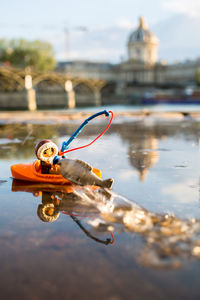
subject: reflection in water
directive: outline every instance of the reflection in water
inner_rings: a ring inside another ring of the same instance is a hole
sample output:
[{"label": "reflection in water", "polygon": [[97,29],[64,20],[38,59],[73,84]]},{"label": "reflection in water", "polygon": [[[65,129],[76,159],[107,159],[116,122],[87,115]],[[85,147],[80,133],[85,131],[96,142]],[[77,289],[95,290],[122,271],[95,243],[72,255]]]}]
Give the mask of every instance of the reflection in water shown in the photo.
[{"label": "reflection in water", "polygon": [[34,156],[34,152],[35,146],[38,141],[49,136],[55,136],[56,132],[55,128],[48,126],[41,126],[40,130],[37,126],[32,124],[22,125],[18,125],[16,124],[14,128],[10,125],[0,125],[0,155],[2,159],[8,159],[12,157],[17,158],[21,158],[26,159]]},{"label": "reflection in water", "polygon": [[[192,122],[188,120],[177,122],[154,122],[151,124],[147,124],[144,122],[129,122],[122,125],[113,123],[109,133],[117,133],[120,137],[123,143],[128,141],[128,154],[131,165],[138,170],[140,180],[144,181],[149,170],[157,163],[159,158],[158,151],[158,141],[172,137],[176,140],[179,136],[187,141],[199,143],[199,126],[200,128],[199,122]],[[21,159],[32,159],[35,155],[34,150],[36,143],[42,139],[51,139],[58,145],[58,138],[63,136],[62,140],[71,135],[77,127],[77,124],[68,123],[70,124],[50,125],[40,125],[40,126],[33,124],[15,125],[14,131],[12,125],[0,125],[0,155],[2,159]],[[93,135],[96,136],[96,133],[104,129],[104,125],[93,123],[92,127],[90,123],[79,137],[79,139],[86,138],[91,140]]]},{"label": "reflection in water", "polygon": [[[30,186],[30,184],[22,189],[31,192],[36,196],[42,194],[42,202],[38,207],[38,215],[41,220],[45,222],[52,222],[57,220],[61,213],[65,212],[76,218],[77,214],[85,217],[83,221],[86,225],[92,227],[92,234],[98,234],[102,233],[104,236],[113,231],[122,232],[136,232],[142,237],[143,243],[143,247],[139,259],[143,264],[160,267],[165,266],[176,266],[180,263],[182,258],[192,256],[200,259],[200,243],[199,239],[200,223],[196,219],[184,220],[168,214],[164,215],[151,212],[135,203],[124,198],[118,194],[102,192],[101,189],[93,190],[86,188],[73,187],[70,191],[70,185],[67,190],[63,190],[63,187],[57,188],[50,186]],[[199,132],[200,123],[196,122],[184,121],[180,122],[162,123],[152,123],[150,127],[143,122],[139,122],[123,124],[113,124],[110,131],[117,134],[120,138],[122,142],[122,149],[125,142],[129,145],[126,148],[131,165],[139,171],[140,180],[144,180],[146,174],[158,161],[158,156],[161,161],[161,153],[158,154],[159,148],[157,144],[165,138],[178,138],[193,143],[198,143],[199,139]],[[0,154],[2,159],[14,158],[32,158],[34,155],[34,147],[38,140],[44,138],[53,139],[57,144],[57,138],[69,136],[78,126],[67,124],[69,125],[49,126],[40,126],[40,130],[37,125],[17,125],[13,131],[13,126],[0,126]],[[85,138],[89,139],[103,128],[101,124],[89,126],[80,138]],[[168,196],[173,187],[168,188],[178,177],[173,177],[166,187]],[[95,161],[98,161],[98,151],[95,155]],[[182,192],[183,180],[180,184]],[[105,162],[102,158],[100,165]],[[130,194],[131,201],[134,195]],[[82,230],[81,225],[75,222]],[[115,169],[116,175],[119,170]],[[156,201],[160,200],[158,195]],[[116,159],[120,160],[121,156]],[[177,190],[173,193],[177,194]]]},{"label": "reflection in water", "polygon": [[7,180],[0,180],[0,184],[3,184],[7,182]]},{"label": "reflection in water", "polygon": [[[12,188],[13,191],[27,191],[31,192],[36,196],[42,193],[42,203],[38,207],[38,215],[40,219],[45,222],[52,222],[56,221],[61,213],[69,215],[86,234],[95,241],[106,244],[115,242],[112,238],[102,239],[95,236],[101,233],[106,234],[113,231],[121,232],[138,233],[143,239],[143,245],[138,260],[143,264],[154,267],[167,268],[174,268],[179,267],[183,259],[193,257],[200,258],[200,221],[194,219],[188,220],[184,220],[168,214],[157,214],[147,210],[135,203],[113,192],[101,188],[89,187],[80,187],[75,185],[59,186],[55,187],[47,185],[37,184],[27,184],[14,180]],[[83,226],[78,217],[84,217],[84,222],[92,227],[93,234]]]},{"label": "reflection in water", "polygon": [[97,242],[103,244],[107,245],[109,244],[113,244],[114,242],[114,236],[112,232],[111,231],[112,239],[110,238],[106,238],[106,240],[102,240],[93,235],[87,230],[85,228],[80,221],[76,216],[71,215],[70,217],[74,220],[79,227],[80,228],[81,228],[86,235]]},{"label": "reflection in water", "polygon": [[[110,228],[104,233],[110,232],[112,238],[107,238],[103,240],[93,235],[83,226],[78,217],[85,218],[94,218],[98,214],[98,210],[95,204],[96,199],[103,193],[102,197],[106,197],[107,201],[112,195],[103,189],[95,187],[89,187],[85,189],[83,187],[74,185],[54,186],[50,184],[33,184],[17,180],[14,179],[12,185],[12,191],[22,191],[31,192],[35,197],[42,196],[42,203],[38,205],[37,214],[40,220],[44,222],[49,223],[53,222],[57,220],[61,213],[64,214],[69,215],[72,219],[86,235],[97,242],[107,245],[109,244],[113,244],[114,238]],[[88,196],[90,200],[93,200],[93,203],[88,203],[90,202],[84,200],[82,193],[80,193],[79,188],[80,190],[84,189],[84,197]]]},{"label": "reflection in water", "polygon": [[144,181],[148,170],[156,164],[158,160],[158,151],[155,150],[158,148],[158,140],[152,135],[148,135],[146,136],[139,136],[139,138],[134,140],[134,144],[130,144],[129,151],[129,155],[130,161],[133,167],[137,169],[139,173],[139,177],[141,181]]},{"label": "reflection in water", "polygon": [[[35,158],[34,147],[41,138],[53,140],[58,146],[77,129],[77,124],[33,125],[0,126],[1,180],[7,180],[7,183],[1,182],[1,228],[0,232],[1,299],[27,299],[31,298],[43,299],[44,295],[50,299],[64,298],[75,299],[171,299],[199,299],[200,251],[200,233],[199,224],[200,208],[198,199],[199,185],[199,154],[200,122],[156,120],[147,125],[144,121],[126,123],[116,118],[109,132],[92,147],[75,153],[72,157],[81,159],[100,169],[105,177],[113,177],[115,181],[114,188],[117,193],[111,193],[110,199],[105,195],[79,187],[70,191],[63,190],[63,186],[57,187],[50,185],[43,187],[29,184],[23,187],[25,192],[10,193],[9,164],[30,162]],[[156,165],[146,159],[145,164],[151,166],[144,182],[138,181],[134,151],[143,152],[158,152],[159,158]],[[100,123],[89,126],[81,134],[73,146],[80,146],[91,140],[99,131],[103,131],[104,125]],[[45,198],[47,203],[55,202],[54,207],[46,210],[50,219],[55,216],[55,222],[43,222],[37,215],[38,206],[45,204]],[[94,237],[102,241],[112,240],[111,231],[114,235],[116,243],[106,245],[95,242]],[[179,267],[182,262],[181,269],[168,272],[166,269]],[[78,220],[87,232],[83,232],[77,221]],[[55,206],[59,206],[60,210],[54,211]],[[67,199],[71,192],[71,200]],[[155,271],[156,267],[163,270]],[[118,195],[125,195],[125,199]],[[175,166],[188,166],[179,168]],[[134,200],[136,203],[127,200]]]}]

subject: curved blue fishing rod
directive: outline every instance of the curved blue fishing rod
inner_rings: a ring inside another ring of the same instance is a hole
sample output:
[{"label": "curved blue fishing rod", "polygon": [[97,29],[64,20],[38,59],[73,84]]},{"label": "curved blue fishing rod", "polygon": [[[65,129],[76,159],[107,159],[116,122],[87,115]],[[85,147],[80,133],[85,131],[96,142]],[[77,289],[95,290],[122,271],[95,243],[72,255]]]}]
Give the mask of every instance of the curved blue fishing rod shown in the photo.
[{"label": "curved blue fishing rod", "polygon": [[109,113],[107,110],[103,110],[103,111],[97,113],[93,115],[86,119],[72,135],[68,140],[69,141],[65,141],[62,143],[61,152],[62,152],[66,151],[69,147],[70,143],[75,139],[82,130],[88,123],[89,122],[93,119],[103,114],[105,114],[108,118],[110,114]]},{"label": "curved blue fishing rod", "polygon": [[[62,144],[61,151],[59,152],[63,152],[66,151],[69,147],[70,143],[75,139],[82,130],[88,123],[89,122],[93,119],[103,114],[105,114],[108,118],[110,115],[110,114],[107,110],[103,110],[103,111],[97,113],[93,115],[86,119],[72,135],[68,140],[69,141],[64,141]],[[53,160],[53,164],[57,164],[61,158],[57,155],[56,155]],[[63,156],[64,158],[64,155]]]}]

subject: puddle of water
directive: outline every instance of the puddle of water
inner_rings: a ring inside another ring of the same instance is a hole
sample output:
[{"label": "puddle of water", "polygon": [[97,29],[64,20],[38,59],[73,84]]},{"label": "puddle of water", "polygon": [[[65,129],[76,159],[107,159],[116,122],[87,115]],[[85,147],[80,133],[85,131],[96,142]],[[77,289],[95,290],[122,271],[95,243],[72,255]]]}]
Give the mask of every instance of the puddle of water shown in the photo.
[{"label": "puddle of water", "polygon": [[[0,126],[0,186],[1,190],[0,199],[1,210],[0,227],[0,237],[1,243],[0,252],[1,278],[0,283],[3,299],[15,297],[43,299],[44,295],[51,299],[62,297],[88,299],[133,299],[133,294],[139,299],[146,297],[150,299],[167,299],[172,296],[178,299],[197,299],[199,292],[200,241],[199,154],[199,131],[200,123],[187,120],[178,122],[152,122],[151,126],[142,122],[114,123],[108,133],[91,147],[71,153],[69,157],[81,159],[102,170],[103,178],[114,178],[113,192],[109,194],[99,189],[96,190],[74,186],[66,190],[62,188],[11,181],[9,166],[18,162],[34,161],[34,145],[43,138],[51,139],[59,145],[76,130],[77,125],[41,125]],[[84,145],[106,126],[99,123],[88,126],[78,139],[73,142],[73,147]]]}]

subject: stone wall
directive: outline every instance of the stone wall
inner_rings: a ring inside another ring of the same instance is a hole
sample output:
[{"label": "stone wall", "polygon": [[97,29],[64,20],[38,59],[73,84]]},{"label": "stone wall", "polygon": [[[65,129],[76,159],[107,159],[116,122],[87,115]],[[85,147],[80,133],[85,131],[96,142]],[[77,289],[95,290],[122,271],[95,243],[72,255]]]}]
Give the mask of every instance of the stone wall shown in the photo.
[{"label": "stone wall", "polygon": [[0,110],[26,110],[28,107],[27,96],[25,91],[23,92],[0,92]]},{"label": "stone wall", "polygon": [[[64,109],[68,107],[68,100],[67,93],[44,93],[36,92],[36,97],[37,109],[55,109],[57,108]],[[25,91],[23,92],[0,92],[0,110],[28,110],[27,92]],[[95,106],[95,95],[93,94],[88,94],[84,95],[84,94],[75,93],[75,100],[76,104],[74,104],[78,107],[91,106]]]},{"label": "stone wall", "polygon": [[57,93],[59,94],[51,93],[43,93],[37,92],[36,95],[37,108],[41,109],[50,108],[66,108],[67,106],[67,94],[65,93]]}]

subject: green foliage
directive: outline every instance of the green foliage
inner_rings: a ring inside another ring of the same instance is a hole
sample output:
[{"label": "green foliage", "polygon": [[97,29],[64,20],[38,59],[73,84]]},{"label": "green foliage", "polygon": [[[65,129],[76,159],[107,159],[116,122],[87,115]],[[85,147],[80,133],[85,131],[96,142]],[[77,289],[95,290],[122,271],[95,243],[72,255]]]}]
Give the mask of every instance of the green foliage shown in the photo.
[{"label": "green foliage", "polygon": [[52,70],[55,66],[55,60],[53,51],[52,47],[49,43],[41,41],[35,40],[37,41],[29,41],[22,39],[16,39],[12,40],[0,39],[0,62],[3,63],[9,64],[14,67],[19,67],[21,68],[30,67],[35,70],[39,70],[44,71]]},{"label": "green foliage", "polygon": [[197,68],[197,70],[195,76],[196,81],[197,85],[199,85],[200,87],[200,68]]}]

